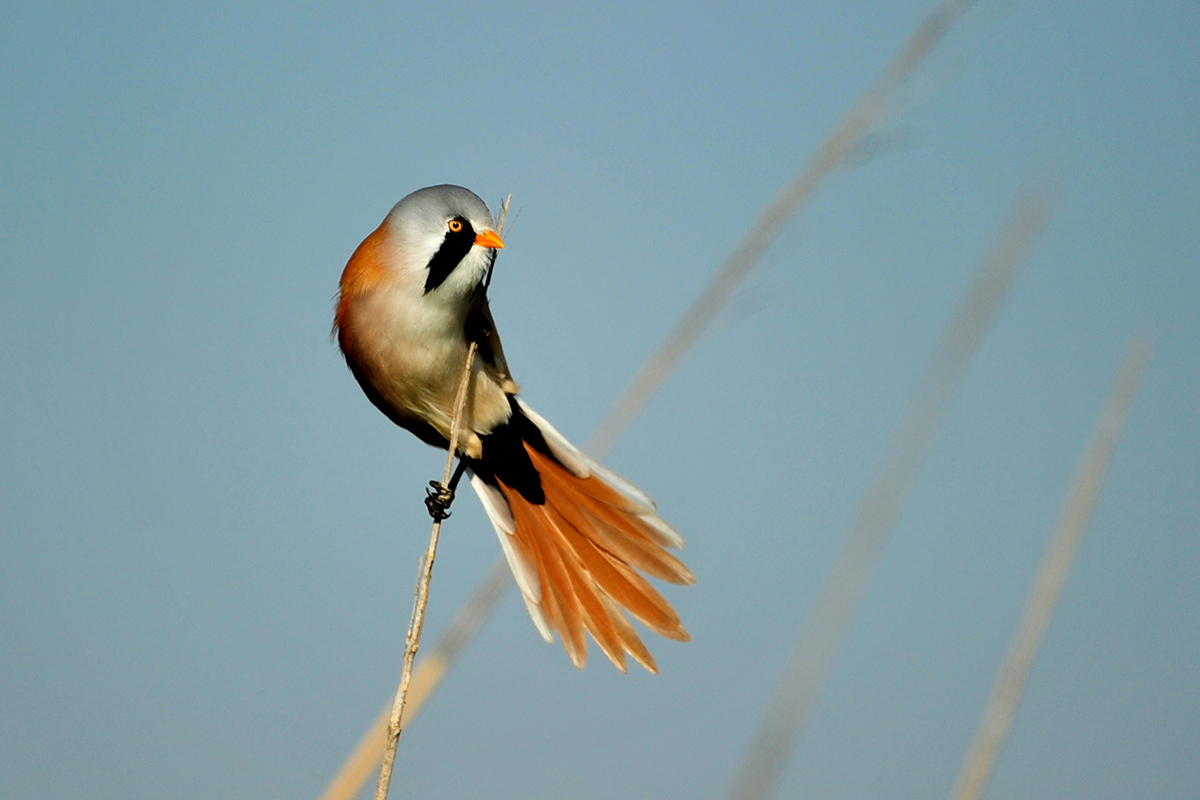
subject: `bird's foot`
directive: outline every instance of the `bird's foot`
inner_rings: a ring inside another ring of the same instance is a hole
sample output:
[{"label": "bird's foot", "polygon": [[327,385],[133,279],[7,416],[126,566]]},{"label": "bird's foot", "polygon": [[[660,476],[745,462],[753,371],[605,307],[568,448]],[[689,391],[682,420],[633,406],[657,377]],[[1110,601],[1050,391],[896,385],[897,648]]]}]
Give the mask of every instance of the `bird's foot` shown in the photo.
[{"label": "bird's foot", "polygon": [[430,481],[425,502],[430,515],[435,522],[441,522],[450,516],[449,508],[455,496],[454,490],[437,481]]}]

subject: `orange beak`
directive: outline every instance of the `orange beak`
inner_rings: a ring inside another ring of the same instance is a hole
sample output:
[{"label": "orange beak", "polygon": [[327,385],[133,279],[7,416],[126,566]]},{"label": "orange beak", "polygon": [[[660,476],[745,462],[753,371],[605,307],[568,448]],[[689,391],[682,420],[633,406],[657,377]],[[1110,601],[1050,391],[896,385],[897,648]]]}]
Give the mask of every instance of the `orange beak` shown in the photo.
[{"label": "orange beak", "polygon": [[491,230],[487,230],[477,234],[474,240],[474,244],[490,248],[503,249],[505,246],[498,234]]}]

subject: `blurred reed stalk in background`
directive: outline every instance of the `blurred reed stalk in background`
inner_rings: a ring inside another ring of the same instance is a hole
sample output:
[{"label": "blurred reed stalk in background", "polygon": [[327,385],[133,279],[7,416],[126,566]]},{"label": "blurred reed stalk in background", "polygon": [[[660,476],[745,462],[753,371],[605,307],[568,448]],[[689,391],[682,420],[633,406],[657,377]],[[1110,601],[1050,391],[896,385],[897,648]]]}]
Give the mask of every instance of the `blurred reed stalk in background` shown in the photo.
[{"label": "blurred reed stalk in background", "polygon": [[1009,645],[989,700],[950,797],[954,800],[978,800],[983,796],[1014,719],[1033,662],[1040,648],[1080,543],[1093,514],[1118,441],[1127,421],[1141,380],[1151,356],[1151,343],[1148,334],[1139,334],[1132,339],[1081,459],[1028,597],[1022,617]]},{"label": "blurred reed stalk in background", "polygon": [[730,800],[765,800],[773,795],[784,770],[827,681],[844,640],[925,457],[940,428],[972,358],[995,319],[1002,304],[1049,219],[1052,205],[1045,188],[1034,188],[1018,200],[939,339],[924,374],[897,426],[879,469],[862,498],[834,562],[821,585],[801,629],[795,650],[767,707],[767,712],[726,796]]},{"label": "blurred reed stalk in background", "polygon": [[[724,262],[698,298],[643,365],[583,448],[601,461],[732,296],[786,224],[802,209],[829,175],[848,161],[862,146],[864,137],[891,107],[895,94],[969,6],[971,0],[946,0],[928,15],[882,74],[850,108],[799,171],[768,206]],[[411,722],[451,666],[456,657],[494,608],[503,592],[495,585],[509,576],[501,556],[470,599],[466,602],[435,649],[417,665],[412,678],[407,712]],[[386,706],[321,796],[320,800],[350,800],[357,795],[380,760],[385,747],[389,710]]]}]

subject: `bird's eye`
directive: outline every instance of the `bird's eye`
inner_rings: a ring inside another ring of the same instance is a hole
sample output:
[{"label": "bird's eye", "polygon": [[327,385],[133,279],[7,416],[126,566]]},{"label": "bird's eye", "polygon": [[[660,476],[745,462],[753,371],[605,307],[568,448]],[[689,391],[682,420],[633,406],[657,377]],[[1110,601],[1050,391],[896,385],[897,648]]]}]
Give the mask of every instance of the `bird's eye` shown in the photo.
[{"label": "bird's eye", "polygon": [[448,222],[448,227],[450,232],[454,233],[458,233],[462,231],[464,226],[462,221],[457,219],[453,219]]}]

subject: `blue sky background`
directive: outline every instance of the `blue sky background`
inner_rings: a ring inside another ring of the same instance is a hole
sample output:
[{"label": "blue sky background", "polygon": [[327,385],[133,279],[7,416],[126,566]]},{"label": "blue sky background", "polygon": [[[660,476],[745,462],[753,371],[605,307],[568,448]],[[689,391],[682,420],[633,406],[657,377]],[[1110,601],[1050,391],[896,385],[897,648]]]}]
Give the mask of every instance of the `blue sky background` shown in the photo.
[{"label": "blue sky background", "polygon": [[[333,292],[348,255],[404,193],[448,181],[521,207],[490,293],[510,362],[529,402],[580,443],[757,215],[932,8],[931,2],[616,4],[330,4],[7,4],[0,13],[0,789],[2,797],[315,797],[395,687],[417,561],[428,534],[422,487],[442,471],[442,456],[386,421],[362,396],[329,338]],[[1042,174],[1056,185],[1057,212],[976,359],[904,511],[819,708],[785,777],[779,796],[935,798],[949,793],[1076,464],[1130,335],[1147,328],[1157,349],[988,797],[1194,798],[1200,774],[1200,13],[1197,3],[1044,3],[998,0],[974,6],[909,84],[862,161],[827,183],[608,459],[651,493],[686,538],[697,586],[666,591],[695,638],[689,645],[651,641],[662,675],[618,674],[595,649],[583,673],[540,638],[512,593],[402,742],[396,784],[400,797],[718,797],[727,788],[815,591],[942,327],[1013,198]],[[465,494],[443,536],[426,631],[432,641],[499,551],[477,501]]]}]

